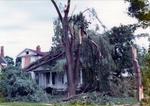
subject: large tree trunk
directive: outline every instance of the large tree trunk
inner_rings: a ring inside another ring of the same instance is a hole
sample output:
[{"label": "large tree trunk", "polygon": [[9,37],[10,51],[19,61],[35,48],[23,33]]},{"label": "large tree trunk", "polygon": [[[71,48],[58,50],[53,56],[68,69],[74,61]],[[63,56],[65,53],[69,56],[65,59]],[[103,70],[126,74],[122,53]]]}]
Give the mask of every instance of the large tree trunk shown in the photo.
[{"label": "large tree trunk", "polygon": [[74,96],[75,94],[76,88],[75,90],[76,86],[75,88],[74,74],[73,68],[74,66],[73,58],[73,54],[68,44],[65,49],[66,54],[67,64],[68,67],[67,70],[68,68],[67,72],[68,86],[68,97]]},{"label": "large tree trunk", "polygon": [[68,97],[71,97],[75,95],[76,94],[76,90],[74,78],[74,62],[73,53],[72,48],[73,50],[73,45],[70,43],[72,43],[71,41],[71,37],[69,37],[69,22],[68,15],[70,7],[70,0],[68,0],[67,8],[65,9],[64,14],[65,12],[64,17],[62,21],[63,31],[63,33],[62,40],[64,44],[64,47],[66,55],[67,64],[68,68],[67,71],[68,87]]},{"label": "large tree trunk", "polygon": [[[76,56],[74,68],[74,75],[75,87],[77,88],[78,85],[80,81],[80,44],[78,44],[77,47],[76,55],[74,56]],[[82,77],[82,76],[81,75],[81,77]]]},{"label": "large tree trunk", "polygon": [[62,39],[64,44],[65,54],[66,52],[67,67],[68,65],[67,72],[68,86],[68,97],[71,97],[75,95],[76,91],[75,87],[74,74],[74,61],[72,48],[73,48],[71,44],[71,41],[69,37],[69,26],[68,17],[66,14],[65,16],[62,23],[63,27],[63,35]]}]

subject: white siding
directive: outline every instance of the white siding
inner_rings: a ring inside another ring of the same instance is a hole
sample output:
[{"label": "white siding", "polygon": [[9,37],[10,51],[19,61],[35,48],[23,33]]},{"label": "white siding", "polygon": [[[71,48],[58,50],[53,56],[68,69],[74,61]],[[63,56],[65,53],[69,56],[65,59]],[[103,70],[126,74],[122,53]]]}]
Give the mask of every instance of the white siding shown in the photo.
[{"label": "white siding", "polygon": [[37,60],[41,58],[41,56],[31,56],[31,63],[36,61]]}]

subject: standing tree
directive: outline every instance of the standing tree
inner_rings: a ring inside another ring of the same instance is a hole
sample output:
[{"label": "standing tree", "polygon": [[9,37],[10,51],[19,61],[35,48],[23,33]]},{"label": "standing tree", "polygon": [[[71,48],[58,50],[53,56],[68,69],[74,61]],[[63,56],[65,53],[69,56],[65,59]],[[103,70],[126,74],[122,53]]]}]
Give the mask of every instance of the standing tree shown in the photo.
[{"label": "standing tree", "polygon": [[74,62],[73,59],[73,53],[72,49],[71,40],[69,36],[69,18],[68,16],[70,8],[70,1],[72,0],[68,0],[67,5],[64,11],[64,18],[62,15],[55,1],[53,0],[51,0],[51,1],[55,7],[56,10],[59,16],[60,21],[61,21],[63,32],[62,36],[62,40],[66,55],[67,65],[67,67],[68,71],[67,69],[68,89],[68,96],[70,97],[75,95],[75,85],[73,75],[74,72],[73,71]]},{"label": "standing tree", "polygon": [[[70,17],[68,16],[70,8],[70,4],[71,0],[68,0],[67,3],[67,4],[64,10],[64,15],[63,17],[56,3],[54,0],[51,0],[58,14],[60,22],[61,22],[62,29],[61,42],[62,42],[66,57],[67,63],[67,68],[66,73],[67,71],[68,88],[68,97],[71,97],[75,95],[76,93],[76,88],[78,79],[79,65],[80,46],[82,42],[83,34],[84,36],[84,31],[87,25],[87,23],[84,18],[82,14],[76,15],[78,16]],[[78,39],[76,44],[75,41],[76,43],[76,38],[77,39]],[[76,51],[76,52],[74,55],[74,51]],[[76,47],[76,50],[75,49]]]},{"label": "standing tree", "polygon": [[133,66],[132,64],[131,47],[134,44],[133,39],[135,38],[134,34],[133,34],[136,29],[136,26],[134,25],[122,25],[119,27],[113,27],[109,33],[108,35],[110,43],[111,44],[113,49],[112,50],[112,54],[113,60],[114,60],[117,67],[117,69],[115,71],[116,77],[122,77],[122,75],[120,75],[126,71],[130,73],[133,73],[132,66]]}]

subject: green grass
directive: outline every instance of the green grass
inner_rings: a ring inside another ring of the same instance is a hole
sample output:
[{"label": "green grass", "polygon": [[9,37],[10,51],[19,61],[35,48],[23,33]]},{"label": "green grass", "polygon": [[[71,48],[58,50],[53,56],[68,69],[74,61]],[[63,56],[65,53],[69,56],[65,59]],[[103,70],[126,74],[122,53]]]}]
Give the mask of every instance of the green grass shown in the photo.
[{"label": "green grass", "polygon": [[10,102],[8,103],[0,103],[0,106],[50,106],[52,105],[48,105],[39,103],[30,103],[16,102]]},{"label": "green grass", "polygon": [[[79,104],[49,104],[35,103],[31,103],[17,102],[8,102],[6,103],[0,103],[0,106],[105,106],[103,105],[93,105]],[[131,104],[130,106],[132,106]],[[107,106],[108,106],[108,105],[107,104]],[[110,105],[109,104],[109,106],[110,106]],[[114,105],[113,104],[113,106],[114,106]],[[116,106],[117,106],[117,105],[116,104]],[[147,106],[147,105],[146,104],[146,106]],[[149,105],[148,104],[148,106],[149,106]]]},{"label": "green grass", "polygon": [[[65,104],[64,102],[63,104],[59,104],[59,103],[58,104],[42,104],[42,103],[23,103],[23,102],[7,102],[7,103],[0,103],[0,106],[93,106],[93,105],[86,105],[86,104]],[[100,105],[95,105],[95,106],[100,106]],[[101,106],[102,106],[102,105]]]}]

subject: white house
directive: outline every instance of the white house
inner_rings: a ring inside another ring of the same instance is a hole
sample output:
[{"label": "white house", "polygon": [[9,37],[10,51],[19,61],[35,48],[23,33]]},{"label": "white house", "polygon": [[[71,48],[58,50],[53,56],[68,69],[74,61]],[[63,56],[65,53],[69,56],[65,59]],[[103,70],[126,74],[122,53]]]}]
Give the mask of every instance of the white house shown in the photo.
[{"label": "white house", "polygon": [[[24,49],[22,52],[18,54],[17,58],[20,58],[21,62],[21,67],[23,70],[28,72],[31,73],[31,76],[36,82],[40,87],[45,88],[49,87],[58,90],[65,91],[67,88],[67,76],[66,72],[64,68],[64,66],[66,63],[65,58],[64,60],[64,55],[60,55],[60,56],[56,54],[53,56],[49,56],[51,55],[47,52],[41,52],[40,46],[38,46],[37,45],[36,50],[28,49]],[[82,78],[82,71],[80,71],[78,87],[80,87],[82,84],[83,83]],[[53,61],[48,61],[51,60]],[[59,68],[58,66],[59,64]],[[56,59],[53,59],[54,58]],[[46,62],[47,61],[49,62]]]}]

